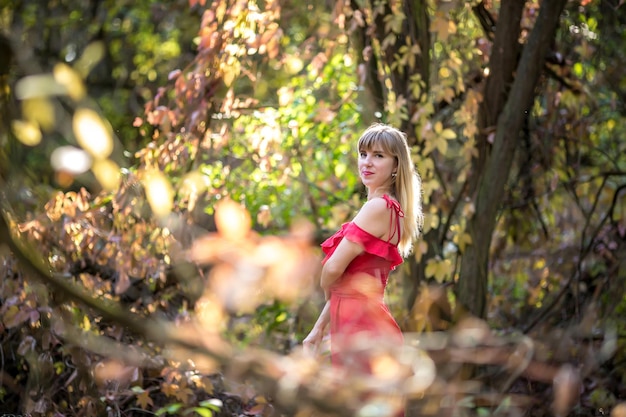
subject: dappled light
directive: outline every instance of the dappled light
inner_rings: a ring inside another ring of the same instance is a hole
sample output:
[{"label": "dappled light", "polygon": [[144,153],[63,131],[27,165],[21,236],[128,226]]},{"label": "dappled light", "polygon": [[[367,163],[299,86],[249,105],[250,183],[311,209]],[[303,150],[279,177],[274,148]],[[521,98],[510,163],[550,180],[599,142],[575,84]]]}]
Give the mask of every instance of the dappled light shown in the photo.
[{"label": "dappled light", "polygon": [[12,128],[15,135],[18,140],[24,144],[28,146],[35,146],[40,143],[42,138],[42,134],[37,124],[33,122],[27,121],[15,120],[12,124]]},{"label": "dappled light", "polygon": [[113,140],[110,128],[106,123],[95,111],[84,108],[78,108],[74,114],[72,126],[79,145],[95,159],[104,159],[110,156],[113,149]]},{"label": "dappled light", "polygon": [[240,205],[228,199],[217,202],[215,209],[215,219],[218,232],[223,239],[230,239],[236,241],[246,238],[250,232],[251,222],[249,213]]},{"label": "dappled light", "polygon": [[[76,101],[82,100],[87,94],[83,81],[79,74],[72,68],[65,64],[56,64],[53,70],[53,75],[56,82],[65,88],[69,97]],[[94,61],[97,62],[98,58]]]},{"label": "dappled light", "polygon": [[74,175],[81,174],[89,170],[92,164],[92,159],[86,152],[78,148],[70,146],[63,146],[55,149],[51,155],[50,160],[50,164],[55,171],[63,171]]},{"label": "dappled light", "polygon": [[143,176],[143,185],[145,189],[147,200],[154,214],[158,218],[162,218],[166,216],[171,212],[174,201],[174,191],[167,177],[161,172],[157,170],[147,170],[140,174]]},{"label": "dappled light", "polygon": [[122,176],[119,166],[113,161],[109,159],[96,159],[92,164],[91,169],[95,177],[103,188],[108,191],[114,191],[119,189]]}]

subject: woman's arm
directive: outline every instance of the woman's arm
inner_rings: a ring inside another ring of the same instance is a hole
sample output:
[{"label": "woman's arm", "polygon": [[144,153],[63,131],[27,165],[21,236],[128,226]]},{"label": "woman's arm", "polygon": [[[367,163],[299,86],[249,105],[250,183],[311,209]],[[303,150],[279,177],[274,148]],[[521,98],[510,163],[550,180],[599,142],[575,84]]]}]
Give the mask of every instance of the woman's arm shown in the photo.
[{"label": "woman's arm", "polygon": [[[343,239],[323,266],[320,278],[320,284],[324,291],[326,302],[322,311],[311,331],[307,337],[303,340],[303,345],[305,349],[312,352],[316,352],[320,345],[325,331],[330,319],[330,288],[341,276],[345,271],[350,262],[363,252],[363,248],[357,243],[353,242],[348,239]],[[362,229],[371,234],[383,238],[388,231],[388,225],[389,213],[384,200],[380,199],[374,199],[365,204],[353,221],[356,224]]]},{"label": "woman's arm", "polygon": [[308,352],[313,353],[317,353],[321,344],[323,337],[324,333],[329,322],[330,316],[330,301],[326,301],[324,307],[312,329],[307,337],[303,341],[303,346]]},{"label": "woman's arm", "polygon": [[326,300],[329,300],[329,289],[341,276],[345,271],[347,267],[354,258],[363,252],[363,248],[358,244],[350,241],[344,238],[339,244],[333,253],[323,266],[320,278],[320,285],[325,292]]},{"label": "woman's arm", "polygon": [[[324,289],[327,301],[329,289],[341,276],[352,260],[363,252],[363,248],[359,244],[344,238],[339,244],[333,253],[323,266],[320,279],[320,285]],[[367,202],[359,212],[353,221],[358,227],[372,235],[383,239],[389,232],[389,219],[390,213],[387,207],[386,201],[380,198],[376,198]]]}]

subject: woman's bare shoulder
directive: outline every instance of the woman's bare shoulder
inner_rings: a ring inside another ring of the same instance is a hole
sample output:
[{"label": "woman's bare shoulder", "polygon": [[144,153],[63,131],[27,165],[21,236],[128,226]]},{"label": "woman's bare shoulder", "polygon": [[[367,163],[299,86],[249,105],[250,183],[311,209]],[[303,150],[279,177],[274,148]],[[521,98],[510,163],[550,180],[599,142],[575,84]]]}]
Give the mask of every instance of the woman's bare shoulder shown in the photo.
[{"label": "woman's bare shoulder", "polygon": [[387,202],[382,198],[374,198],[365,203],[354,219],[353,222],[359,226],[359,227],[373,235],[380,237],[386,233],[388,228],[388,222],[380,220],[387,218],[388,212]]},{"label": "woman's bare shoulder", "polygon": [[387,201],[382,197],[376,197],[366,202],[363,206],[361,210],[375,215],[379,215],[388,210],[388,206]]}]

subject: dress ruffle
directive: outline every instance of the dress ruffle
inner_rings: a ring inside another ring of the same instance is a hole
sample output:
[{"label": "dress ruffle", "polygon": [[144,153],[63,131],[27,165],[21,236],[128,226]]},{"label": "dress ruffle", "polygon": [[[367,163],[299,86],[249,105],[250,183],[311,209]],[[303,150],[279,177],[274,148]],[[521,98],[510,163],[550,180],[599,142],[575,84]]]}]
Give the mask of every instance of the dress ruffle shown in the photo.
[{"label": "dress ruffle", "polygon": [[353,242],[361,245],[364,251],[368,253],[384,259],[390,262],[392,269],[404,262],[396,246],[377,237],[369,233],[358,226],[354,223],[350,222],[343,224],[340,230],[321,244],[321,248],[326,255],[324,261],[332,255],[341,241],[344,237]]},{"label": "dress ruffle", "polygon": [[[320,245],[326,256],[324,262],[332,255],[341,241],[344,237],[353,242],[362,246],[365,252],[383,258],[391,263],[391,268],[394,268],[402,263],[403,259],[399,253],[397,246],[369,233],[352,222],[342,224],[342,228]],[[398,216],[403,216],[403,214],[397,205],[393,204]],[[393,200],[387,199],[388,205],[392,202],[398,204]]]}]

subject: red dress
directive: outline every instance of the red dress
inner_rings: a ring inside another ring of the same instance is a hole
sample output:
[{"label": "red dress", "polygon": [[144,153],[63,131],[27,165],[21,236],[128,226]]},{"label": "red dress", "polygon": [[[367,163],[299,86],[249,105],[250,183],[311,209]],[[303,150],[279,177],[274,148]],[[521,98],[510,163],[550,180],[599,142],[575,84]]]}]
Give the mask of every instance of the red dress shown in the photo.
[{"label": "red dress", "polygon": [[400,238],[400,217],[404,216],[398,202],[384,195],[390,215],[390,227],[391,231],[389,240],[384,240],[370,234],[352,222],[343,224],[339,231],[322,243],[321,247],[325,254],[324,263],[334,252],[341,240],[345,238],[360,245],[364,251],[350,262],[343,275],[330,287],[330,325],[331,361],[334,366],[342,366],[371,373],[368,351],[384,344],[403,344],[403,338],[401,330],[385,304],[383,298],[389,272],[403,262],[396,244],[390,243],[395,237]]}]

